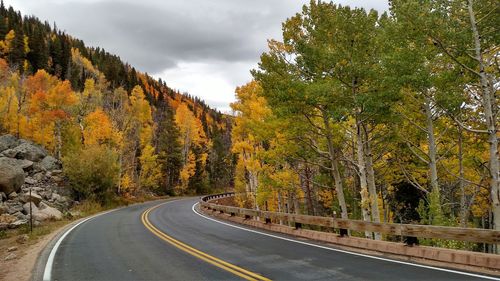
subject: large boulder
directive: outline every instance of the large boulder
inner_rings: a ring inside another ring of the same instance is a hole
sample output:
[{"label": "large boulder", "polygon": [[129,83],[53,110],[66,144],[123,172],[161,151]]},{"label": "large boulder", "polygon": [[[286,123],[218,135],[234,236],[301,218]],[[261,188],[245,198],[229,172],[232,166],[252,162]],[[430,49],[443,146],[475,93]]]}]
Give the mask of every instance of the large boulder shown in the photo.
[{"label": "large boulder", "polygon": [[57,170],[61,169],[61,165],[60,161],[55,158],[51,156],[46,156],[40,163],[41,168],[45,170],[46,171],[50,171]]},{"label": "large boulder", "polygon": [[4,192],[4,193],[8,194],[19,191],[24,183],[24,173],[23,169],[19,166],[11,165],[5,162],[0,162],[0,192]]},{"label": "large boulder", "polygon": [[4,135],[0,136],[0,152],[2,152],[8,149],[10,149],[16,147],[18,144],[18,140],[14,136],[7,134],[8,135]]},{"label": "large boulder", "polygon": [[49,206],[42,202],[40,205],[39,211],[33,214],[33,219],[37,220],[38,221],[44,221],[50,219],[60,220],[63,216],[61,212],[57,209]]},{"label": "large boulder", "polygon": [[12,149],[16,152],[15,157],[16,158],[29,160],[34,162],[38,162],[47,156],[47,152],[42,148],[39,146],[29,142],[24,142]]},{"label": "large boulder", "polygon": [[19,159],[4,157],[0,157],[0,163],[3,163],[8,164],[14,166],[18,166],[22,168],[24,170],[28,170],[33,166],[33,162],[28,160],[23,159]]},{"label": "large boulder", "polygon": [[62,213],[58,210],[56,208],[50,207],[43,210],[39,210],[39,211],[33,214],[33,219],[37,221],[45,221],[50,219],[61,220],[62,218]]}]

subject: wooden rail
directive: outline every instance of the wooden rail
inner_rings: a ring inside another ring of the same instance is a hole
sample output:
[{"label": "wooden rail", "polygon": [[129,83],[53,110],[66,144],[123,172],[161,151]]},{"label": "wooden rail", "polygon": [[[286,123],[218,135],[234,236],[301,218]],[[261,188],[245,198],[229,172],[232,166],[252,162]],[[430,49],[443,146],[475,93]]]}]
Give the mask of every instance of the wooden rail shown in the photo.
[{"label": "wooden rail", "polygon": [[233,216],[241,216],[249,219],[258,217],[269,222],[272,220],[279,221],[277,220],[287,221],[293,223],[298,227],[303,224],[341,229],[348,229],[354,231],[364,232],[366,231],[384,233],[382,234],[414,237],[442,239],[484,243],[491,244],[500,244],[500,231],[496,230],[472,228],[451,227],[424,225],[368,222],[360,220],[339,219],[328,217],[313,216],[264,211],[220,205],[209,202],[217,199],[227,197],[234,196],[234,193],[225,193],[221,194],[211,195],[200,198],[200,206],[211,210],[229,214]]}]

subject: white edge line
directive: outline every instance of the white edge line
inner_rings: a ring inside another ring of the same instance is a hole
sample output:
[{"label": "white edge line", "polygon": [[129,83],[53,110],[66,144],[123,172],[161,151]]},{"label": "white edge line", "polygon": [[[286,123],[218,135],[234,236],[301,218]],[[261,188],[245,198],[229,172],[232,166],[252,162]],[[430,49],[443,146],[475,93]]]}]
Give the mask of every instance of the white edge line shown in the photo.
[{"label": "white edge line", "polygon": [[84,219],[73,226],[64,233],[57,241],[51,250],[45,267],[43,277],[43,281],[50,281],[51,279],[52,270],[54,258],[57,251],[60,245],[67,235],[74,229],[85,222],[98,216],[100,216],[111,212],[115,210],[111,210],[106,212],[94,215],[90,217]]},{"label": "white edge line", "polygon": [[417,267],[436,270],[441,271],[474,277],[500,281],[500,278],[495,277],[464,272],[442,268],[424,265],[395,260],[374,256],[343,250],[328,247],[297,240],[292,239],[270,234],[246,228],[238,226],[211,218],[204,215],[195,210],[195,206],[200,203],[196,202],[192,207],[192,211],[198,215],[206,219],[225,225],[246,231],[255,233],[279,239],[287,241],[301,244],[319,248],[353,255],[374,259],[379,260],[412,266]]}]

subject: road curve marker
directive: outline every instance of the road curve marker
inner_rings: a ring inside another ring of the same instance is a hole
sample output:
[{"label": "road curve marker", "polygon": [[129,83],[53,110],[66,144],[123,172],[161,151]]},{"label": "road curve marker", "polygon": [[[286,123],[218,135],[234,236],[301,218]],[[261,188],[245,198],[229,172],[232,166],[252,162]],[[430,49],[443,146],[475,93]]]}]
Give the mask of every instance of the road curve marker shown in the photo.
[{"label": "road curve marker", "polygon": [[500,281],[500,278],[491,276],[471,273],[448,269],[431,266],[424,265],[395,260],[353,252],[324,246],[279,236],[243,227],[238,226],[228,223],[220,221],[202,214],[195,210],[195,206],[199,204],[198,202],[192,205],[192,211],[199,216],[212,221],[228,226],[242,230],[274,238],[296,243],[314,247],[332,251],[334,251],[354,255],[383,261],[401,264],[417,267],[429,269],[451,273],[490,280]]},{"label": "road curve marker", "polygon": [[258,281],[260,280],[265,281],[269,281],[271,280],[258,274],[247,270],[222,260],[192,247],[168,235],[157,228],[149,221],[148,215],[155,209],[170,202],[166,202],[150,208],[143,212],[141,216],[141,220],[145,227],[156,236],[168,243],[185,252],[219,268],[234,274],[242,278],[247,280]]}]

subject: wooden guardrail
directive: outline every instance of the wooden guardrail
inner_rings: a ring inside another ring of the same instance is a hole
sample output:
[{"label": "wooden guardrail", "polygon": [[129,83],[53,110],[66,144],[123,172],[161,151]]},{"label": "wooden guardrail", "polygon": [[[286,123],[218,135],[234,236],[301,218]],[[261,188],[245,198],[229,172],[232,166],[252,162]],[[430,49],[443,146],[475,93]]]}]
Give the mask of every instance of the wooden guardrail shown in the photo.
[{"label": "wooden guardrail", "polygon": [[400,236],[453,240],[484,243],[491,244],[500,244],[500,231],[496,230],[471,228],[437,226],[408,224],[384,223],[369,222],[360,220],[340,219],[336,218],[315,216],[293,214],[277,212],[261,211],[250,209],[219,205],[209,202],[224,197],[234,196],[234,193],[223,193],[202,197],[200,201],[201,207],[235,216],[241,216],[249,219],[258,217],[264,219],[268,222],[280,220],[294,223],[298,228],[303,224],[319,226],[363,232],[367,231]]}]

